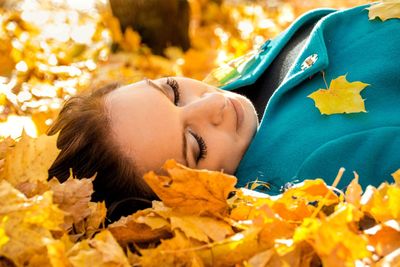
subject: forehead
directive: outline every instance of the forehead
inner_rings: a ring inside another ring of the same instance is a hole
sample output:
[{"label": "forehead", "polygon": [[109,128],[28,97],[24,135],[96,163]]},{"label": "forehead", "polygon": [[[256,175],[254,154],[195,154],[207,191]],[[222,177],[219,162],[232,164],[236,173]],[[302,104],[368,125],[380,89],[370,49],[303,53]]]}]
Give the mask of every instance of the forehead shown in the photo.
[{"label": "forehead", "polygon": [[178,115],[172,103],[164,94],[157,90],[148,86],[143,82],[119,88],[107,95],[105,101],[105,105],[109,113],[113,139],[125,153],[135,161],[141,172],[145,172],[151,170],[158,170],[167,159],[172,158],[179,160],[181,156],[180,151],[182,145],[180,138],[182,131]]}]

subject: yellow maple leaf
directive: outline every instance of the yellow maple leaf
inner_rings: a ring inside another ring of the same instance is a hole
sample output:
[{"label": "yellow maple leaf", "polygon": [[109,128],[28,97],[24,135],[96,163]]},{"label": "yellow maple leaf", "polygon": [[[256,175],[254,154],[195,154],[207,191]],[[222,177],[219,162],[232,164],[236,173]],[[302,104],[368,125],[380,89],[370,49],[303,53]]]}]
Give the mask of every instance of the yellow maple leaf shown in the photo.
[{"label": "yellow maple leaf", "polygon": [[346,75],[342,75],[337,78],[332,80],[330,85],[328,89],[319,89],[307,96],[314,100],[316,106],[322,114],[327,114],[327,115],[343,113],[349,113],[366,112],[364,104],[364,101],[361,96],[360,93],[365,87],[370,85],[359,81],[353,82],[347,82]]},{"label": "yellow maple leaf", "polygon": [[382,0],[382,1],[375,4],[366,9],[370,10],[368,15],[370,20],[374,19],[378,17],[383,21],[393,18],[400,18],[400,1],[398,0]]},{"label": "yellow maple leaf", "polygon": [[0,172],[0,179],[4,179],[8,181],[14,186],[27,181],[31,182],[42,181],[46,181],[48,177],[48,169],[57,156],[59,152],[56,146],[57,135],[51,136],[43,135],[37,138],[29,137],[24,131],[19,142],[16,143],[15,147],[8,152],[6,156],[2,172]]},{"label": "yellow maple leaf", "polygon": [[167,160],[163,167],[169,174],[169,176],[156,175],[153,171],[144,175],[145,180],[166,206],[173,207],[178,211],[188,214],[198,214],[208,213],[223,214],[227,212],[228,204],[226,200],[230,192],[234,190],[234,186],[237,180],[234,176],[228,175],[221,172],[202,170],[196,170],[188,168],[178,163],[174,160]]}]

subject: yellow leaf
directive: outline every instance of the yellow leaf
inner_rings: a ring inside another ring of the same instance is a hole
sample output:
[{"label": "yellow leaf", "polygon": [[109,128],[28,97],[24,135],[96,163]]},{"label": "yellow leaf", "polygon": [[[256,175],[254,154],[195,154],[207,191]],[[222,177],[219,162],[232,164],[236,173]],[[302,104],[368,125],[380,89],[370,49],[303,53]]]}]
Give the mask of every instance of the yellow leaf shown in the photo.
[{"label": "yellow leaf", "polygon": [[106,217],[107,211],[107,209],[104,201],[102,202],[89,202],[90,215],[86,218],[85,222],[85,226],[86,236],[90,238],[91,238],[96,231],[101,227],[105,228],[104,227],[104,222]]},{"label": "yellow leaf", "polygon": [[360,206],[360,202],[362,193],[362,189],[358,182],[358,174],[357,176],[355,172],[355,177],[348,186],[345,193],[345,198],[347,202],[352,204],[356,207],[358,208]]},{"label": "yellow leaf", "polygon": [[[51,264],[52,267],[68,267],[72,266],[67,257],[67,248],[64,240],[57,240],[49,239],[51,240],[46,240],[47,254],[48,259]],[[69,237],[63,237],[63,239],[67,238]]]},{"label": "yellow leaf", "polygon": [[361,236],[351,230],[345,220],[340,224],[335,223],[331,223],[327,220],[321,220],[313,218],[307,218],[303,221],[302,225],[297,228],[294,234],[294,242],[305,241],[311,244],[316,252],[321,258],[324,266],[336,266],[331,264],[336,259],[337,263],[351,263],[358,259],[370,256],[370,253],[367,249],[367,241]]},{"label": "yellow leaf", "polygon": [[207,243],[210,239],[214,241],[219,241],[223,240],[227,236],[233,234],[233,230],[229,225],[222,221],[212,218],[208,217],[188,216],[172,216],[170,220],[171,220],[171,228],[174,229],[178,228],[185,233],[188,238],[190,237]]},{"label": "yellow leaf", "polygon": [[129,263],[122,249],[118,244],[111,233],[105,230],[98,234],[92,239],[83,241],[77,244],[68,252],[70,261],[73,265],[75,267],[98,266],[105,267],[119,266],[124,267],[124,266],[129,267]]},{"label": "yellow leaf", "polygon": [[217,214],[225,214],[228,210],[228,204],[226,200],[230,192],[234,190],[234,186],[236,183],[236,177],[219,172],[203,170],[194,170],[177,163],[173,160],[168,160],[163,167],[169,174],[169,176],[156,175],[153,171],[144,175],[145,180],[166,206],[173,207],[178,211],[188,214],[196,214],[198,215],[206,213]]},{"label": "yellow leaf", "polygon": [[3,245],[7,243],[9,241],[9,237],[7,235],[5,231],[5,223],[8,218],[6,215],[2,220],[0,226],[0,249],[1,249]]},{"label": "yellow leaf", "polygon": [[46,252],[46,242],[53,239],[51,231],[60,231],[60,226],[63,222],[63,213],[52,201],[52,192],[46,192],[42,195],[39,195],[29,199],[15,189],[7,181],[0,181],[0,214],[1,228],[9,240],[0,247],[0,255],[3,255],[13,261],[17,266],[26,265],[31,261],[38,263],[44,261],[48,261],[47,256],[41,257],[33,258],[34,255],[40,255]]},{"label": "yellow leaf", "polygon": [[206,266],[233,266],[238,263],[241,263],[242,261],[250,258],[256,254],[268,248],[264,243],[259,241],[260,228],[256,227],[251,227],[251,228],[236,234],[224,240],[219,242],[213,243],[207,248],[199,250],[197,254],[201,257],[203,261]]},{"label": "yellow leaf", "polygon": [[59,152],[56,146],[57,135],[51,136],[43,135],[37,138],[30,138],[24,131],[21,139],[7,155],[5,158],[4,169],[0,174],[0,179],[4,179],[8,181],[13,185],[16,185],[27,181],[31,182],[42,181],[46,181],[48,177],[48,170],[51,165],[57,156]]},{"label": "yellow leaf", "polygon": [[53,199],[54,203],[58,204],[59,208],[66,212],[67,216],[65,218],[65,225],[66,229],[69,229],[73,223],[77,223],[83,219],[89,216],[91,211],[89,207],[89,204],[93,190],[92,179],[75,179],[71,177],[63,183],[60,183],[56,178],[52,178],[48,183],[54,194]]},{"label": "yellow leaf", "polygon": [[129,216],[125,217],[121,217],[118,221],[111,224],[107,228],[113,235],[117,239],[120,244],[125,244],[129,242],[149,242],[163,238],[164,238],[170,235],[170,230],[166,227],[154,230],[149,226],[144,223],[140,223],[135,220],[138,218],[144,216],[150,212],[150,208],[145,210],[139,211]]},{"label": "yellow leaf", "polygon": [[274,251],[271,249],[264,251],[257,254],[250,258],[248,262],[250,267],[262,267],[267,266],[267,264],[270,260],[274,254]]},{"label": "yellow leaf", "polygon": [[386,183],[382,183],[378,189],[371,186],[368,186],[363,195],[361,199],[361,208],[363,212],[367,212],[373,216],[378,222],[383,222],[392,219],[400,220],[400,187],[394,185],[390,185]]},{"label": "yellow leaf", "polygon": [[204,266],[201,262],[201,260],[194,251],[190,250],[193,246],[191,242],[183,234],[178,231],[175,231],[175,236],[171,239],[165,240],[161,240],[161,244],[155,248],[139,250],[142,255],[140,258],[140,266],[147,267],[157,267],[161,266],[165,267],[186,266]]},{"label": "yellow leaf", "polygon": [[155,213],[150,213],[145,216],[141,216],[134,220],[139,223],[143,223],[149,226],[152,230],[161,229],[169,226],[169,224],[167,220],[161,217],[154,214]]},{"label": "yellow leaf", "polygon": [[378,17],[383,21],[393,18],[400,18],[400,1],[396,0],[382,0],[382,1],[375,4],[366,9],[370,10],[368,15],[370,20],[374,19]]},{"label": "yellow leaf", "polygon": [[394,179],[396,184],[399,186],[400,186],[400,169],[398,169],[398,170],[391,174],[393,178]]},{"label": "yellow leaf", "polygon": [[351,113],[366,112],[364,104],[364,101],[361,96],[360,93],[368,84],[359,81],[353,82],[348,82],[346,79],[346,75],[344,75],[332,80],[330,85],[328,89],[320,89],[307,96],[314,100],[316,106],[322,114],[327,114],[327,115],[343,113]]},{"label": "yellow leaf", "polygon": [[299,198],[304,199],[309,202],[325,200],[324,204],[327,205],[333,204],[338,202],[339,200],[338,196],[328,187],[322,179],[318,178],[313,180],[306,180],[302,183],[301,183],[296,186],[285,191],[282,197],[282,201],[289,201],[293,198]]}]

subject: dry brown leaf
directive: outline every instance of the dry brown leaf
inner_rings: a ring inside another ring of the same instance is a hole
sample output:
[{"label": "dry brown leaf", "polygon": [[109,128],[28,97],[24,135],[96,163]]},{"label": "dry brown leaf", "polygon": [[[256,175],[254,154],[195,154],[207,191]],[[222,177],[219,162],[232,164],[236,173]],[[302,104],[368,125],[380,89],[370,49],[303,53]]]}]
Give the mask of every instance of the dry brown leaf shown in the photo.
[{"label": "dry brown leaf", "polygon": [[49,190],[50,190],[50,187],[48,183],[43,181],[37,181],[33,182],[25,181],[27,182],[23,182],[16,185],[15,188],[25,194],[25,196],[29,198],[34,196],[36,195],[40,195]]},{"label": "dry brown leaf", "polygon": [[194,170],[177,163],[173,160],[169,160],[164,164],[163,168],[168,172],[169,176],[156,175],[153,171],[144,175],[144,179],[158,196],[167,206],[176,208],[177,211],[188,214],[200,215],[205,213],[218,214],[226,214],[228,210],[227,198],[229,193],[234,190],[234,186],[236,183],[236,178],[232,176],[223,173],[204,170]]},{"label": "dry brown leaf", "polygon": [[61,184],[56,178],[52,178],[48,183],[50,187],[54,194],[54,202],[58,204],[60,209],[66,212],[67,216],[65,218],[66,229],[69,229],[73,223],[77,223],[90,215],[91,211],[89,207],[89,204],[93,190],[92,179],[75,179],[70,177],[70,178]]}]

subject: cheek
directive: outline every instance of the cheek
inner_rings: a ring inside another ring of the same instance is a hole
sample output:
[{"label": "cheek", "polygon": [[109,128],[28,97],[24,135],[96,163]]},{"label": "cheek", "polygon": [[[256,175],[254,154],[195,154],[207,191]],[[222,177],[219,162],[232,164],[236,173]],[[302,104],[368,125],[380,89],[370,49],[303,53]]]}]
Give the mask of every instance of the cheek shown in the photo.
[{"label": "cheek", "polygon": [[213,170],[219,171],[223,169],[227,173],[232,174],[236,169],[243,155],[242,149],[238,143],[233,140],[231,136],[223,135],[216,133],[214,135],[210,134],[208,140],[208,155],[207,159],[203,161],[203,165],[199,165],[199,167],[208,169]]}]

